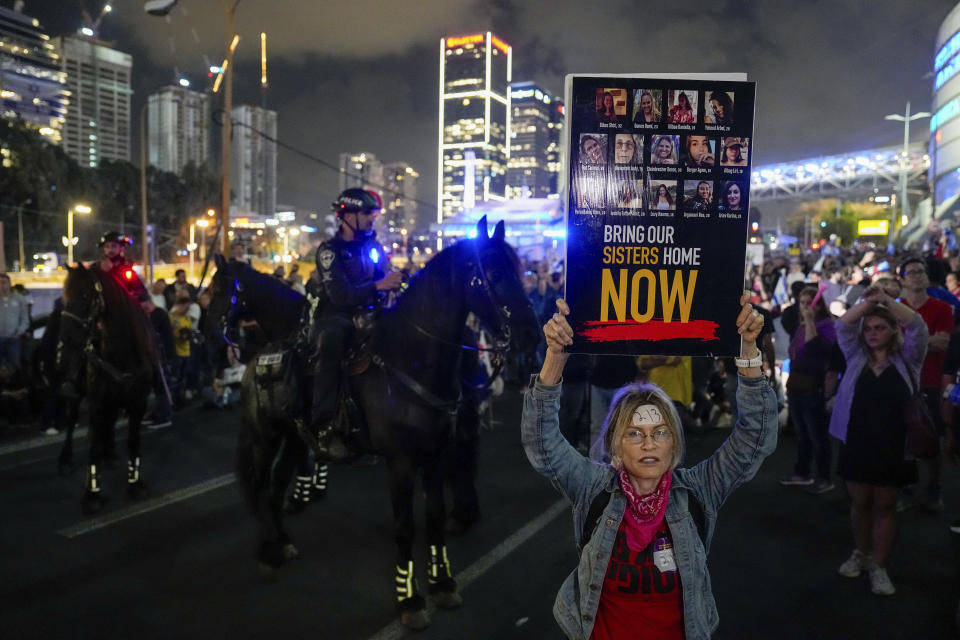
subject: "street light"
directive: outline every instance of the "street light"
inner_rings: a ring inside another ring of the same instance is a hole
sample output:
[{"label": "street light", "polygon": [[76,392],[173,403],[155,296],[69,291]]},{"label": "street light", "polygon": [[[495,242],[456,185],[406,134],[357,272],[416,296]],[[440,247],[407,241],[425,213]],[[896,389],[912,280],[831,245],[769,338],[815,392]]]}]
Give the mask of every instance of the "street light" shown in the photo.
[{"label": "street light", "polygon": [[[904,115],[896,114],[890,114],[885,116],[885,120],[902,121],[904,124],[904,136],[902,154],[900,166],[901,214],[901,218],[908,218],[909,214],[909,204],[907,194],[907,179],[906,175],[907,165],[910,121],[931,116],[930,112],[919,112],[911,115],[910,110],[911,105],[909,101],[906,104],[906,111]],[[889,248],[892,252],[896,218],[894,210],[891,208],[891,219],[889,241]]]},{"label": "street light", "polygon": [[74,212],[82,214],[90,214],[92,211],[91,207],[83,204],[76,204],[68,210],[67,223],[67,235],[61,238],[62,242],[67,249],[67,264],[70,265],[73,263],[73,247],[77,244],[78,239],[73,232],[73,220]]},{"label": "street light", "polygon": [[202,260],[206,260],[206,230],[209,226],[209,221],[204,218],[200,218],[195,223],[201,230],[201,241],[200,245],[201,251],[199,258]]}]

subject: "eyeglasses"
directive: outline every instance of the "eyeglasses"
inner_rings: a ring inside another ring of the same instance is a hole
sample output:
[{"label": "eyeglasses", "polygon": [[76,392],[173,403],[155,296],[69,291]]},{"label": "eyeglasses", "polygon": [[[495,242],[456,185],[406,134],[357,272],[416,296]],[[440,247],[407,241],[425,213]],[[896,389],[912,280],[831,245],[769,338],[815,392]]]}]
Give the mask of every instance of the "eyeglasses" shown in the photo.
[{"label": "eyeglasses", "polygon": [[631,444],[643,444],[648,437],[652,439],[653,443],[660,444],[667,441],[672,438],[672,433],[667,429],[659,429],[647,435],[642,431],[638,429],[628,429],[623,436],[624,440]]},{"label": "eyeglasses", "polygon": [[924,269],[908,269],[903,271],[903,275],[925,275],[926,273]]}]

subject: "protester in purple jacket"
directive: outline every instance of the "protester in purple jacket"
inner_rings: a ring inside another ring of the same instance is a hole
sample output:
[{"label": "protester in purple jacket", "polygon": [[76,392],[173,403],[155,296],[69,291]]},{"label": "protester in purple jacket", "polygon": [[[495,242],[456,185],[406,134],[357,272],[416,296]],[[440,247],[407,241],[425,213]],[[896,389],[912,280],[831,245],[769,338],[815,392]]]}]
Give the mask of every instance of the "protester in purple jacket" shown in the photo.
[{"label": "protester in purple jacket", "polygon": [[905,455],[906,429],[903,418],[903,408],[916,388],[929,337],[927,326],[922,317],[911,308],[895,300],[878,285],[873,285],[864,292],[863,299],[847,311],[836,323],[838,342],[848,365],[838,389],[836,403],[830,421],[830,434],[842,441],[839,455],[838,474],[845,480],[851,500],[851,520],[855,549],[838,570],[842,576],[853,578],[867,570],[873,594],[886,596],[894,594],[895,589],[884,568],[895,536],[896,503],[899,488],[917,480],[916,464]]}]

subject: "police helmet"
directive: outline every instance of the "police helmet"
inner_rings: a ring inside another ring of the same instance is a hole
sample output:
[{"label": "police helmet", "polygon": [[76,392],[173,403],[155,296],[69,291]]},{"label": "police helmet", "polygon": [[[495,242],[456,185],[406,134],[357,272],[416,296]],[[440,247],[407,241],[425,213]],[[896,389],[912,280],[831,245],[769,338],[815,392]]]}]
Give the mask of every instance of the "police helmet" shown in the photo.
[{"label": "police helmet", "polygon": [[349,188],[342,192],[332,204],[333,212],[339,217],[346,213],[357,212],[370,212],[374,210],[382,209],[382,201],[379,195],[375,191],[356,188]]},{"label": "police helmet", "polygon": [[115,242],[119,244],[129,246],[133,244],[129,236],[124,235],[114,230],[106,232],[101,237],[97,246],[102,247],[108,242]]}]

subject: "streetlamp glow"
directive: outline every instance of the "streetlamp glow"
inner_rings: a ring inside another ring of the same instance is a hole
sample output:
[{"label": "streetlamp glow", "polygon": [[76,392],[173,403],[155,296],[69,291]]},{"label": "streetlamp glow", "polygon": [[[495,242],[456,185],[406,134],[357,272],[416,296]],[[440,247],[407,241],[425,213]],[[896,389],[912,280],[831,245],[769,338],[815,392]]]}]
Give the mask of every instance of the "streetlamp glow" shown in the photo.
[{"label": "streetlamp glow", "polygon": [[67,264],[70,265],[73,263],[73,247],[77,244],[78,240],[73,231],[73,217],[75,212],[87,215],[92,213],[92,207],[82,204],[76,204],[68,210],[67,221],[67,236],[62,236],[61,240],[67,250]]},{"label": "streetlamp glow", "polygon": [[[917,119],[931,116],[930,112],[918,112],[912,115],[910,110],[911,104],[907,101],[905,114],[890,114],[885,116],[885,120],[900,121],[904,122],[904,135],[902,155],[900,161],[900,174],[899,178],[901,191],[901,219],[908,219],[910,213],[907,192],[907,165],[909,153],[908,147],[910,122]],[[889,249],[892,253],[893,245],[893,237],[895,230],[895,213],[891,209],[891,218],[889,242]]]}]

